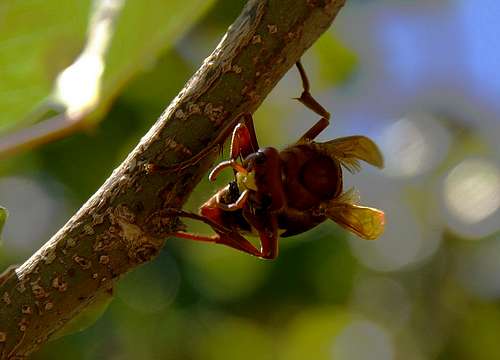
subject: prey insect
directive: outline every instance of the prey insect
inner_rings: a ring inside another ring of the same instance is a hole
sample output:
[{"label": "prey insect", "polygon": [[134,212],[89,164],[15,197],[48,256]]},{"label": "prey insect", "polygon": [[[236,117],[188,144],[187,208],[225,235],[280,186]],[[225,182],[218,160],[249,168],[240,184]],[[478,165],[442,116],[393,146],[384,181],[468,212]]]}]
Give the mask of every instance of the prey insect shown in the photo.
[{"label": "prey insect", "polygon": [[[360,170],[360,160],[380,168],[383,168],[383,158],[375,143],[365,136],[350,136],[319,143],[313,140],[329,125],[330,114],[312,97],[308,79],[301,63],[296,63],[303,85],[303,91],[298,100],[321,117],[297,142],[280,151],[272,147],[259,148],[251,114],[243,114],[234,129],[232,135],[229,160],[222,161],[210,172],[209,179],[213,182],[221,171],[230,167],[234,173],[234,180],[218,191],[200,207],[199,214],[177,209],[169,209],[171,215],[199,220],[209,225],[216,232],[211,237],[187,232],[177,232],[171,235],[185,239],[222,244],[261,258],[274,259],[278,254],[278,237],[287,237],[304,232],[329,219],[364,239],[374,240],[382,234],[384,227],[384,213],[377,209],[358,205],[354,190],[343,191],[343,167],[353,173]],[[183,167],[195,162],[212,151],[210,147],[183,163]],[[260,237],[260,249],[243,236],[251,234]]]}]

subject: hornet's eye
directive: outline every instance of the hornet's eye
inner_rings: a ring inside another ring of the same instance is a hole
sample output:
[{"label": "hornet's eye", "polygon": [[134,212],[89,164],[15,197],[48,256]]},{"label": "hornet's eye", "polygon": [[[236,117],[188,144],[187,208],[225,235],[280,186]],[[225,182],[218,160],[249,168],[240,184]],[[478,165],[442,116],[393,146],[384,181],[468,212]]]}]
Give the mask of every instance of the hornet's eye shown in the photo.
[{"label": "hornet's eye", "polygon": [[255,161],[256,164],[263,164],[266,160],[266,156],[264,152],[260,151],[259,150],[256,154]]}]

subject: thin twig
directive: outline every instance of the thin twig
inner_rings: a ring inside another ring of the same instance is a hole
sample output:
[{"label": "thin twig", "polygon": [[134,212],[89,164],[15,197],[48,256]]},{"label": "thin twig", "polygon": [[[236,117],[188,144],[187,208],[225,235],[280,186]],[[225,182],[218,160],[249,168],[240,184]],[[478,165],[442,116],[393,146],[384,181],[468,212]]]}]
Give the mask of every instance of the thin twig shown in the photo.
[{"label": "thin twig", "polygon": [[86,127],[85,118],[85,114],[81,114],[77,116],[70,117],[65,114],[60,114],[26,128],[0,138],[0,159],[12,156],[23,151],[29,150],[68,136],[85,128]]}]

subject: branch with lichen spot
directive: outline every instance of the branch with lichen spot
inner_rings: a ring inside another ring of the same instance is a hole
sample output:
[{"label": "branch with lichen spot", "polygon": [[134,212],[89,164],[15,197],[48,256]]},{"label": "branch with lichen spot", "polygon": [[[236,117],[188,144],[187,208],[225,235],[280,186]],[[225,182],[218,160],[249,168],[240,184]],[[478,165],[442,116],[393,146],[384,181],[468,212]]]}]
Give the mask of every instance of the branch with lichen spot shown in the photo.
[{"label": "branch with lichen spot", "polygon": [[104,184],[72,218],[39,250],[21,266],[0,278],[0,359],[22,358],[37,349],[69,321],[86,309],[104,293],[109,293],[121,275],[156,256],[162,247],[167,236],[182,226],[167,215],[166,209],[181,206],[213,162],[215,153],[202,159],[193,166],[177,171],[163,172],[152,171],[156,166],[167,167],[201,152],[206,146],[227,136],[234,125],[239,114],[253,112],[285,73],[330,25],[346,0],[250,0],[220,43],[123,163],[118,167]]}]

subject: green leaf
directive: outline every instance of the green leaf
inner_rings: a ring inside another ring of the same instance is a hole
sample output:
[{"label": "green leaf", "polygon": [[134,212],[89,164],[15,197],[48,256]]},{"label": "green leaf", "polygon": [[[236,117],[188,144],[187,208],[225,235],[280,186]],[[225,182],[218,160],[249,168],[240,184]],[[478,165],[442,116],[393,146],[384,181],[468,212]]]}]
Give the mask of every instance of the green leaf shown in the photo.
[{"label": "green leaf", "polygon": [[[88,23],[91,0],[60,1],[56,0],[34,0],[27,2],[15,0],[5,0],[0,5],[0,133],[19,125],[38,120],[36,116],[28,116],[43,100],[49,97],[54,87],[54,81],[59,73],[72,64],[84,47]],[[98,121],[107,111],[111,102],[134,76],[151,66],[163,52],[177,40],[212,4],[214,0],[127,0],[116,22],[116,26],[105,60],[105,64],[101,87],[101,96],[94,114],[89,117],[89,121]]]},{"label": "green leaf", "polygon": [[127,0],[116,26],[115,33],[106,60],[106,69],[104,75],[103,94],[108,98],[118,91],[133,75],[140,71],[144,71],[156,61],[159,55],[176,41],[209,7],[214,0],[186,0],[182,1],[174,0],[167,1],[163,0]]},{"label": "green leaf", "polygon": [[[109,108],[110,104],[128,83],[135,76],[151,68],[156,62],[162,53],[176,42],[181,35],[213,4],[214,0],[187,0],[180,2],[176,0],[127,0],[117,21],[110,47],[105,57],[105,68],[102,81],[101,97],[98,105],[93,113],[85,119],[90,123],[99,121]],[[170,72],[175,72],[176,68],[172,68]]]},{"label": "green leaf", "polygon": [[8,0],[1,0],[0,5],[0,133],[4,132],[23,121],[29,112],[38,104],[48,96],[52,89],[52,83],[59,72],[71,63],[84,44],[85,34],[90,6],[90,0],[73,0],[69,1],[49,0],[34,0],[30,1]]}]

